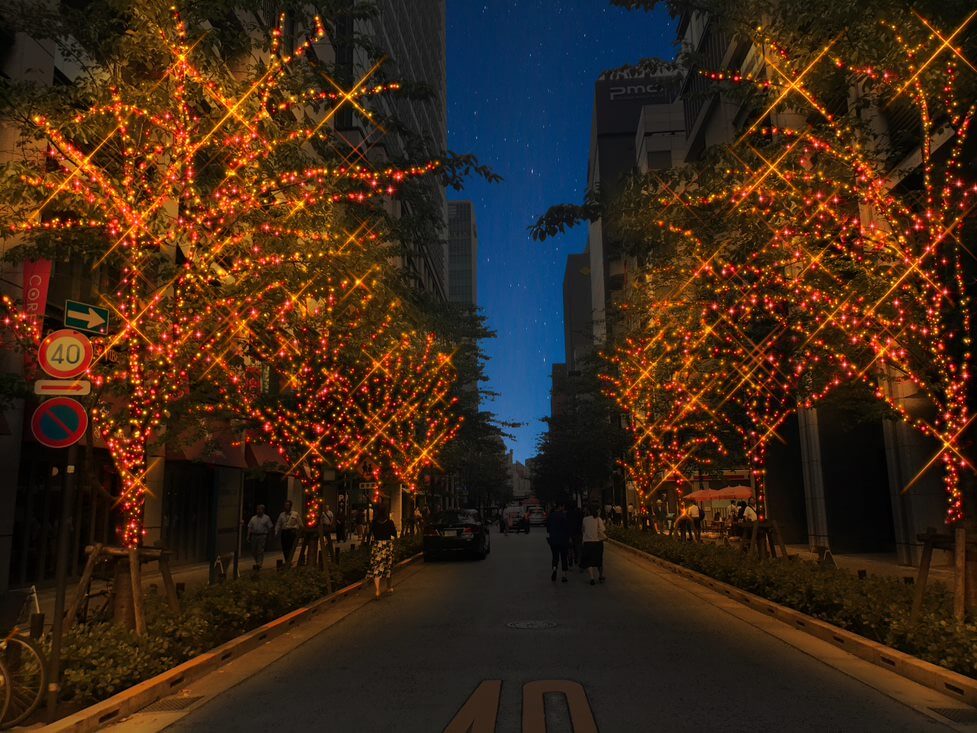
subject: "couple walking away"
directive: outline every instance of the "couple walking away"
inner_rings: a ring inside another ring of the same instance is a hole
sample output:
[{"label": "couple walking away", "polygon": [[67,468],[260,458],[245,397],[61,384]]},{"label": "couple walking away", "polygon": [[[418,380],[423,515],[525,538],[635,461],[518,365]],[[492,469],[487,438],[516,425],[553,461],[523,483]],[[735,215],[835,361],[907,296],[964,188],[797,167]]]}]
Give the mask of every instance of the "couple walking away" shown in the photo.
[{"label": "couple walking away", "polygon": [[[606,529],[603,521],[600,517],[598,508],[593,506],[590,515],[583,518],[582,525],[582,549],[578,560],[580,567],[588,570],[591,585],[604,582],[603,565],[603,545],[606,538]],[[572,527],[566,511],[564,503],[560,503],[547,517],[548,540],[551,548],[551,562],[552,566],[551,581],[556,582],[558,565],[562,571],[562,582],[567,582],[568,557]]]}]

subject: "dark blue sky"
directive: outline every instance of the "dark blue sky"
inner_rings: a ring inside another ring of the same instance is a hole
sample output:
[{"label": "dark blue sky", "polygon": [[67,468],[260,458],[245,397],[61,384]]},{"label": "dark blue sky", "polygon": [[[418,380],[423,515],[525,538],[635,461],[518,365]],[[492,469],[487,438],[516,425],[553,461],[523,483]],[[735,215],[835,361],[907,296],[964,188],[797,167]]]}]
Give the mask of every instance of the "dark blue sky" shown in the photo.
[{"label": "dark blue sky", "polygon": [[665,13],[628,12],[611,6],[609,0],[448,0],[448,117],[449,147],[456,152],[473,152],[505,179],[495,185],[472,179],[463,193],[449,192],[449,198],[474,200],[479,236],[478,298],[498,338],[488,342],[490,387],[501,395],[487,406],[502,419],[525,423],[515,431],[515,456],[522,461],[534,454],[537,437],[544,427],[540,419],[549,414],[550,365],[563,361],[562,281],[566,254],[583,250],[587,235],[582,228],[554,240],[531,242],[526,229],[550,204],[579,201],[584,192],[595,81],[601,72],[649,56],[672,57],[673,25]]}]

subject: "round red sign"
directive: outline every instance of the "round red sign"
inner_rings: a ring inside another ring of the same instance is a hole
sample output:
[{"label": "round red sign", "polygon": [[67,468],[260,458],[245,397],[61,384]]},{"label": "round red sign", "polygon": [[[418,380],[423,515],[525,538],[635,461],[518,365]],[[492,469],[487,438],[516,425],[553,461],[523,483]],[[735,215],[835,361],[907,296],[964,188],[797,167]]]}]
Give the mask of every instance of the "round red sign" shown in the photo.
[{"label": "round red sign", "polygon": [[88,416],[83,406],[74,399],[67,397],[56,397],[41,403],[34,412],[31,423],[32,433],[41,444],[51,448],[65,448],[75,443],[84,435],[88,425]]},{"label": "round red sign", "polygon": [[50,333],[41,343],[38,349],[38,363],[45,372],[54,378],[69,379],[82,375],[90,366],[94,355],[90,340],[84,335],[71,329],[62,329]]}]

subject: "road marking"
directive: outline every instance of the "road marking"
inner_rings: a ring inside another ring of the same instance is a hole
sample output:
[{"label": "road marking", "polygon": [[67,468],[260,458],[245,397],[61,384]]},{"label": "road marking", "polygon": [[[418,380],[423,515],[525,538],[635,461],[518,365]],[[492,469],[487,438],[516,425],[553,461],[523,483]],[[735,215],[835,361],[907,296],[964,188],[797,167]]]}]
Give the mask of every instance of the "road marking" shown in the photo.
[{"label": "road marking", "polygon": [[546,733],[545,704],[544,695],[548,693],[561,693],[565,696],[570,715],[572,729],[574,733],[599,733],[586,692],[580,683],[569,680],[539,680],[524,684],[523,690],[523,704],[522,733]]},{"label": "road marking", "polygon": [[443,733],[494,733],[501,699],[502,680],[484,680],[475,690],[445,729]]},{"label": "road marking", "polygon": [[[599,733],[585,689],[580,683],[570,680],[536,680],[523,685],[522,733],[546,733],[545,694],[562,694],[566,700],[573,733]],[[502,692],[502,680],[485,680],[477,687],[442,733],[495,733]]]}]

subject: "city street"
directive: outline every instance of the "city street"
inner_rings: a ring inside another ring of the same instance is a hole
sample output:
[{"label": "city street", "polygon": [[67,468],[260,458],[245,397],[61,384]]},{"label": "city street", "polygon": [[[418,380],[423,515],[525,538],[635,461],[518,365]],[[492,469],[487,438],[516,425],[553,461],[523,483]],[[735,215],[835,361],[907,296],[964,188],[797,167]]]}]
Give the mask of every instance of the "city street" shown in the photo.
[{"label": "city street", "polygon": [[[942,724],[891,698],[896,694],[911,705],[919,689],[881,670],[879,689],[891,688],[887,695],[810,656],[821,654],[819,641],[801,642],[803,652],[703,600],[700,588],[609,547],[606,585],[592,587],[574,570],[567,585],[549,581],[548,552],[542,529],[528,535],[493,536],[493,552],[485,562],[431,562],[409,576],[390,598],[370,603],[272,665],[254,670],[248,680],[192,711],[167,730],[178,731],[236,730],[241,731],[295,730],[431,732],[444,730],[483,680],[502,680],[497,732],[528,730],[522,724],[524,684],[540,680],[569,680],[582,684],[599,731],[673,730],[908,731],[948,730]],[[562,696],[546,695],[547,731],[587,731],[584,715],[572,727]],[[489,714],[494,706],[493,690],[485,689]],[[513,628],[509,625],[529,621],[529,626],[550,628]]]}]

